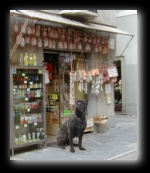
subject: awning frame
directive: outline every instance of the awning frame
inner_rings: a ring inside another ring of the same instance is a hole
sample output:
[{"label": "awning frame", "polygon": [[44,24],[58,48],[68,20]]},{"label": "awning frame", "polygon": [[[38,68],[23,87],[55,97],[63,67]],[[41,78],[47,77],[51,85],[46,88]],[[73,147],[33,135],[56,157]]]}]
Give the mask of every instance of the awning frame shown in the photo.
[{"label": "awning frame", "polygon": [[131,36],[131,38],[125,47],[125,48],[120,55],[121,57],[122,55],[128,46],[132,39],[133,39],[134,35],[123,31],[114,27],[106,26],[98,24],[88,22],[84,23],[82,23],[78,21],[72,20],[62,17],[58,15],[51,14],[39,11],[38,12],[33,10],[17,10],[19,11],[14,10],[10,10],[10,15],[20,16],[33,19],[45,21],[49,21],[55,23],[64,24],[70,26],[84,28],[88,29],[97,30],[102,32],[106,32],[114,34],[119,34],[124,35]]}]

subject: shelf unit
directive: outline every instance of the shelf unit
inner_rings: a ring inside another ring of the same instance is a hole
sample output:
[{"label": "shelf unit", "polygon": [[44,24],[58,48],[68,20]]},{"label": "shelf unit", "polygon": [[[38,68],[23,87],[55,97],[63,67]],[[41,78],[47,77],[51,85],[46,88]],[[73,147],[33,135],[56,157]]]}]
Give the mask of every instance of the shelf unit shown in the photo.
[{"label": "shelf unit", "polygon": [[46,134],[45,105],[45,71],[44,67],[38,66],[19,66],[11,65],[10,68],[10,150],[12,151],[12,155],[14,155],[14,149],[38,144],[43,143],[46,145]]}]

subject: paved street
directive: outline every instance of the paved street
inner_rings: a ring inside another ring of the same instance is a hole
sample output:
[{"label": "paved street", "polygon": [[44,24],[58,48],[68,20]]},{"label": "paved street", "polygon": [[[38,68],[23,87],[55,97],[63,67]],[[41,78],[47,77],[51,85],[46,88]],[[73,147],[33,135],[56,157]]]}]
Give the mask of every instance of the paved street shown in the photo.
[{"label": "paved street", "polygon": [[[55,142],[54,143],[50,143],[45,147],[38,148],[16,154],[14,156],[10,156],[10,160],[14,160],[35,161],[50,161],[48,162],[57,161],[92,161],[107,161],[111,160],[115,161],[122,160],[137,160],[138,146],[137,135],[138,137],[138,122],[137,117],[133,116],[121,115],[116,115],[116,126],[110,129],[100,133],[92,132],[94,133],[88,133],[84,134],[83,139],[83,146],[87,149],[84,151],[80,151],[77,146],[76,148],[75,146],[75,153],[70,153],[68,145],[65,150],[62,149],[57,146]],[[77,138],[75,138],[73,143],[77,143]]]}]

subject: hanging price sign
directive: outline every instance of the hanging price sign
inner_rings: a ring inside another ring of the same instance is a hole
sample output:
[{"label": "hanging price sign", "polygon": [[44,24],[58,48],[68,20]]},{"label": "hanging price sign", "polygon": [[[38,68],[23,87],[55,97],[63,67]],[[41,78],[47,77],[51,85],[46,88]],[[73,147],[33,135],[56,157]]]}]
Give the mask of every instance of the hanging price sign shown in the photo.
[{"label": "hanging price sign", "polygon": [[110,67],[107,67],[107,69],[109,77],[114,77],[118,76],[118,72],[116,67],[114,66]]}]

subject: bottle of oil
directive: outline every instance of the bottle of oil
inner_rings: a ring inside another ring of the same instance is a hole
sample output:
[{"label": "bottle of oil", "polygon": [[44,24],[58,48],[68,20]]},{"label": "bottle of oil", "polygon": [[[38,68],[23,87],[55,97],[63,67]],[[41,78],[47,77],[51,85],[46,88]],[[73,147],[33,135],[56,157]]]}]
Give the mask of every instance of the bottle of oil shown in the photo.
[{"label": "bottle of oil", "polygon": [[36,66],[37,64],[37,57],[35,51],[33,53],[33,66]]},{"label": "bottle of oil", "polygon": [[24,58],[22,52],[20,55],[20,65],[24,65]]},{"label": "bottle of oil", "polygon": [[27,66],[28,66],[29,60],[28,54],[26,50],[25,52],[24,59],[24,65]]},{"label": "bottle of oil", "polygon": [[29,59],[28,65],[31,66],[33,66],[33,58],[32,54],[30,54]]}]

